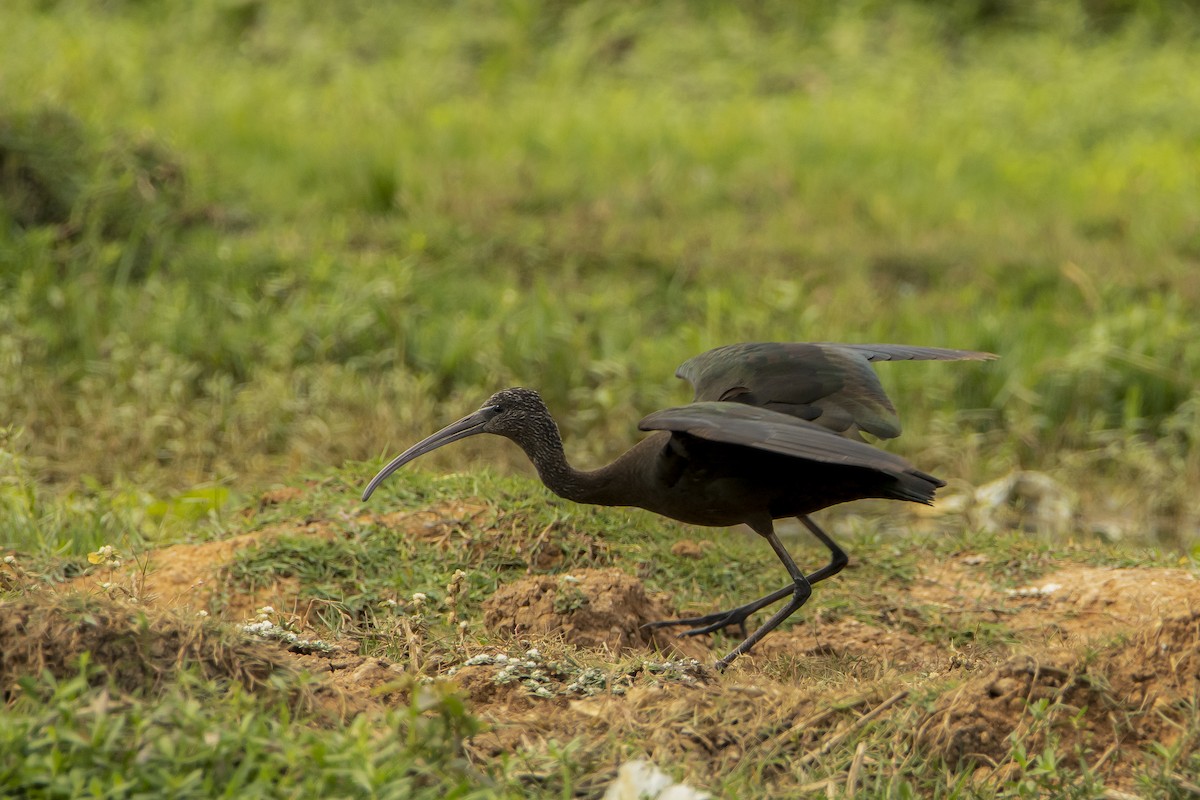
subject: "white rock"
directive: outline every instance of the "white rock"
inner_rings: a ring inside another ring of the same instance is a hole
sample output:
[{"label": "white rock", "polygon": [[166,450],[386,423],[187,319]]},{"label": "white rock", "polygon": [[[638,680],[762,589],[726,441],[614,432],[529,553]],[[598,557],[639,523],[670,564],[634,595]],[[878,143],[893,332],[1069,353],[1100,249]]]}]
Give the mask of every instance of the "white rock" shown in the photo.
[{"label": "white rock", "polygon": [[639,760],[625,763],[619,769],[617,779],[608,787],[603,800],[710,800],[711,795],[697,790],[685,784],[675,783],[672,778],[649,761]]}]

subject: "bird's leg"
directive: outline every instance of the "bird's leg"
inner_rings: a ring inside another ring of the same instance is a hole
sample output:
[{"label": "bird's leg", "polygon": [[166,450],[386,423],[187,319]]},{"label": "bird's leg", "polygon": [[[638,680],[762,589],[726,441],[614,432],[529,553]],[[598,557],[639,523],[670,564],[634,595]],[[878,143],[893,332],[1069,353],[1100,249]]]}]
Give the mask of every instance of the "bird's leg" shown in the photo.
[{"label": "bird's leg", "polygon": [[755,529],[766,538],[793,579],[792,598],[788,603],[773,615],[760,627],[743,641],[732,651],[715,664],[716,671],[723,671],[737,657],[747,652],[759,641],[790,616],[804,604],[811,595],[812,590],[810,582],[797,566],[774,532],[773,526],[769,521],[763,530]]},{"label": "bird's leg", "polygon": [[830,550],[831,556],[830,563],[807,576],[809,583],[815,583],[837,574],[849,563],[848,554],[835,542],[807,515],[801,515],[796,518],[823,544]]},{"label": "bird's leg", "polygon": [[[742,606],[701,616],[651,622],[641,627],[653,629],[670,626],[689,625],[694,626],[680,633],[680,637],[712,633],[730,626],[738,626],[743,639],[747,636],[745,622],[747,618],[761,609],[791,595],[795,589],[793,583]],[[797,517],[832,553],[829,564],[804,577],[810,585],[835,575],[848,564],[848,555],[807,515]]]}]

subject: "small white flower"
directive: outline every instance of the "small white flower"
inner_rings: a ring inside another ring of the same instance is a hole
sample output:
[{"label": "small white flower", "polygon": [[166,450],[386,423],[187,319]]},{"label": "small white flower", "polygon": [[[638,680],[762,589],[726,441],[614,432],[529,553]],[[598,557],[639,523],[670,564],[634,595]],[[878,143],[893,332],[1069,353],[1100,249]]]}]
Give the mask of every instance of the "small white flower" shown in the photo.
[{"label": "small white flower", "polygon": [[257,614],[264,616],[270,615],[275,613],[275,609],[271,606],[267,605],[262,607],[258,609]]},{"label": "small white flower", "polygon": [[419,606],[425,603],[428,598],[426,594],[421,592],[417,592],[412,595],[411,600],[414,605]]},{"label": "small white flower", "polygon": [[4,558],[4,563],[9,564],[15,564],[16,560],[14,556],[9,555]]},{"label": "small white flower", "polygon": [[200,610],[196,613],[198,617],[207,617],[209,613],[205,610]]}]

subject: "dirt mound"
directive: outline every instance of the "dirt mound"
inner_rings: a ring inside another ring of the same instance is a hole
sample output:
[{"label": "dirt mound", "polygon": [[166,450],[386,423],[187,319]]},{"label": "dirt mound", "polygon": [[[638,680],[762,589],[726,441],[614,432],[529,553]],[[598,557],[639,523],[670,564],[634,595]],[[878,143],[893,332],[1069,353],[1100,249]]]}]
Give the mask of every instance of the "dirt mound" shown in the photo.
[{"label": "dirt mound", "polygon": [[212,622],[168,613],[151,612],[103,597],[80,595],[57,597],[48,593],[30,593],[19,599],[0,602],[0,690],[6,698],[16,691],[19,678],[48,672],[61,679],[77,674],[83,653],[98,676],[111,678],[123,692],[158,692],[183,669],[196,669],[203,677],[235,681],[251,689],[263,687],[274,673],[296,671],[286,653],[229,633]]},{"label": "dirt mound", "polygon": [[1023,655],[1012,658],[988,674],[965,683],[957,691],[942,698],[922,728],[921,740],[952,763],[963,761],[983,762],[1001,770],[1012,766],[1012,741],[1021,741],[1027,753],[1049,746],[1059,751],[1080,753],[1091,769],[1119,780],[1127,776],[1128,761],[1108,760],[1120,747],[1137,749],[1152,742],[1170,744],[1183,728],[1184,706],[1200,695],[1200,611],[1168,618],[1126,641],[1118,641],[1093,654],[1062,648],[1039,657]]},{"label": "dirt mound", "polygon": [[77,593],[66,595],[36,590],[14,600],[0,601],[0,702],[6,702],[20,692],[19,679],[47,672],[61,680],[79,673],[81,658],[86,658],[92,684],[109,683],[122,693],[156,695],[186,670],[206,679],[240,684],[247,690],[277,698],[297,711],[314,711],[327,720],[348,718],[366,711],[406,704],[415,681],[402,667],[387,660],[349,654],[337,648],[322,653],[298,653],[275,642],[261,641],[211,619],[173,610],[157,611],[104,595]]},{"label": "dirt mound", "polygon": [[1095,699],[1089,685],[1077,670],[1077,664],[1067,653],[1059,653],[1056,658],[1044,661],[1028,656],[1014,657],[986,675],[967,682],[956,692],[942,699],[923,731],[924,742],[953,764],[967,759],[997,766],[1010,759],[1011,734],[1028,734],[1035,724],[1049,718],[1032,714],[1029,705],[1040,701],[1046,709],[1070,707],[1076,711],[1095,706]]},{"label": "dirt mound", "polygon": [[510,637],[560,635],[565,642],[583,648],[604,648],[614,654],[637,649],[653,649],[696,658],[708,657],[708,650],[703,643],[690,639],[681,639],[668,632],[647,630],[642,627],[649,622],[670,617],[659,602],[649,597],[640,580],[614,569],[582,570],[572,575],[537,575],[503,586],[483,604],[485,627]]}]

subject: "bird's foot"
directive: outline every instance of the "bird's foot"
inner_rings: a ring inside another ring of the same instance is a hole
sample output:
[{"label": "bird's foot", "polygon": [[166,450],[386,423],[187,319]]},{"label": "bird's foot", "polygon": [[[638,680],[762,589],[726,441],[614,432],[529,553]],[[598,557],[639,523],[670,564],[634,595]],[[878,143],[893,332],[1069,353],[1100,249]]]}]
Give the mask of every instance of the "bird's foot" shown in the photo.
[{"label": "bird's foot", "polygon": [[745,621],[754,611],[743,608],[737,608],[731,610],[712,613],[704,616],[654,621],[643,625],[642,629],[655,629],[676,626],[694,626],[679,633],[680,637],[701,635],[715,632],[735,625],[743,638],[747,635]]},{"label": "bird's foot", "polygon": [[689,625],[694,626],[682,632],[679,636],[691,636],[712,633],[735,625],[743,639],[747,637],[746,620],[757,611],[790,595],[795,592],[795,584],[790,584],[768,595],[733,609],[717,612],[702,616],[652,622],[641,626],[645,628],[656,629],[661,627]]}]

